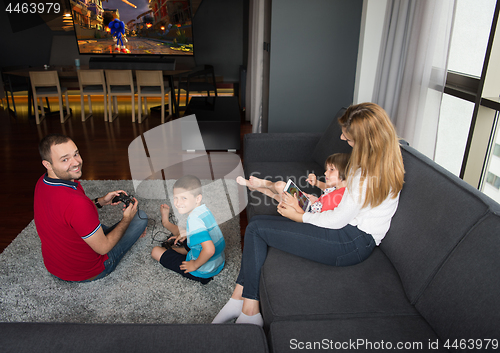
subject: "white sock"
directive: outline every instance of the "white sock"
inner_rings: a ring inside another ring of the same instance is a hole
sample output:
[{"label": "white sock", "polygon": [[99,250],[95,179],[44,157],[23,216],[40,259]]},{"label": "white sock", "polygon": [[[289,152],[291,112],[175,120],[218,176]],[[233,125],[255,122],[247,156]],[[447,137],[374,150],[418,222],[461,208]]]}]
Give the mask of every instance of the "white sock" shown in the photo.
[{"label": "white sock", "polygon": [[236,324],[253,324],[262,327],[264,323],[263,320],[261,313],[258,313],[252,316],[249,316],[243,313],[242,312],[236,321]]},{"label": "white sock", "polygon": [[242,312],[243,300],[238,300],[231,298],[229,300],[213,320],[211,324],[217,324],[224,323],[233,319],[237,318]]}]

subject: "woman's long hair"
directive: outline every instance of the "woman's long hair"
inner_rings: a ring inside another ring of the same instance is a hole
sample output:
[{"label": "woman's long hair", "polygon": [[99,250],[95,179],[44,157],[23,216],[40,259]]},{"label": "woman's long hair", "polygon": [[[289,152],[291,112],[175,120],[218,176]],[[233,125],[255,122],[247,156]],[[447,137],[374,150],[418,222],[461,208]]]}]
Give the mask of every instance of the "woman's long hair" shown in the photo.
[{"label": "woman's long hair", "polygon": [[352,181],[352,177],[357,170],[361,168],[361,177],[360,188],[367,182],[366,196],[363,207],[380,205],[390,194],[394,199],[402,188],[404,181],[404,167],[398,138],[394,127],[384,109],[373,103],[362,103],[357,105],[350,106],[339,120],[340,125],[353,141],[354,143],[348,168],[348,184]]}]

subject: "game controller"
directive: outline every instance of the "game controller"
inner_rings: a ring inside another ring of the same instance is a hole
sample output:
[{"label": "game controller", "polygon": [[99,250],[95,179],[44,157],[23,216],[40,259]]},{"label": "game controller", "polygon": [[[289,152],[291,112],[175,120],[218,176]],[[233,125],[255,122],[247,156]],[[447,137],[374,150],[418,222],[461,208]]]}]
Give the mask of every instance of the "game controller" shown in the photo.
[{"label": "game controller", "polygon": [[114,197],[112,201],[112,203],[122,202],[124,203],[126,207],[128,207],[130,203],[134,204],[134,200],[132,195],[127,195],[123,193],[118,194],[120,195]]},{"label": "game controller", "polygon": [[162,242],[161,246],[167,249],[169,249],[175,247],[179,248],[184,246],[184,243],[182,242],[178,242],[177,244],[173,244],[175,243],[175,237],[172,236],[163,242]]}]

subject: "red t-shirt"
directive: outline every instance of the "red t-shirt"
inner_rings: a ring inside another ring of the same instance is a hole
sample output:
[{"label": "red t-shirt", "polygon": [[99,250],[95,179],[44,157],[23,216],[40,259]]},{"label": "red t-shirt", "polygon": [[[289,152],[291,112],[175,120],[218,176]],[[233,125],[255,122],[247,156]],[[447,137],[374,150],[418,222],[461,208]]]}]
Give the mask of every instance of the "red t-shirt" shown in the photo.
[{"label": "red t-shirt", "polygon": [[328,210],[332,210],[336,208],[342,199],[343,195],[345,191],[345,187],[341,187],[343,188],[336,189],[331,192],[322,195],[316,202],[319,201],[322,203],[321,213]]},{"label": "red t-shirt", "polygon": [[49,272],[61,279],[71,281],[82,281],[93,277],[104,271],[104,261],[108,260],[108,255],[101,255],[95,252],[84,240],[94,234],[101,226],[95,205],[86,195],[78,180],[74,182],[58,179],[51,179],[46,174],[38,180],[35,188],[34,201],[34,217],[36,228],[42,244],[42,253],[45,266]]}]

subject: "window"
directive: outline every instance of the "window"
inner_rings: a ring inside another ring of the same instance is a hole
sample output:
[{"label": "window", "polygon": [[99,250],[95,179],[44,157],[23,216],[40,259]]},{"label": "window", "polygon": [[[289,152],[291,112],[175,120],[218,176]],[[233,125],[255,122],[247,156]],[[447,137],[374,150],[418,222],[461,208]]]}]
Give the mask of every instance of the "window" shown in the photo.
[{"label": "window", "polygon": [[495,143],[493,150],[493,152],[492,152],[494,156],[500,157],[500,145],[497,143]]},{"label": "window", "polygon": [[442,101],[435,160],[440,164],[466,181],[489,195],[494,191],[500,200],[500,139],[496,139],[497,113],[500,109],[500,81],[496,79],[500,73],[500,40],[495,44],[494,40],[497,24],[500,1],[492,0],[457,0],[455,18],[450,47],[447,82]]},{"label": "window", "polygon": [[457,0],[448,64],[448,70],[469,75],[480,78],[482,70],[495,8],[496,0]]},{"label": "window", "polygon": [[488,172],[487,177],[487,183],[488,183],[494,187],[496,189],[500,189],[500,177],[495,175],[495,174]]},{"label": "window", "polygon": [[441,104],[440,116],[435,155],[434,161],[459,177],[465,151],[471,120],[474,108],[474,103],[453,96],[448,94],[444,94]]}]

